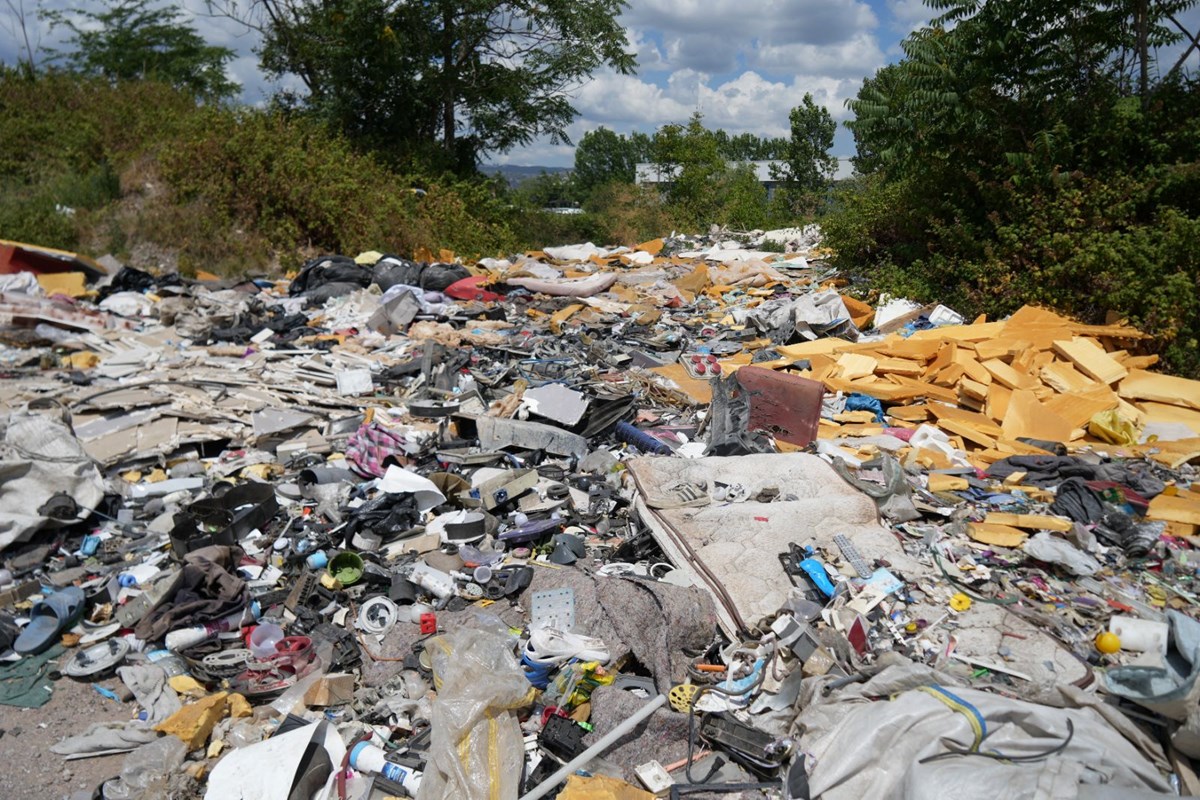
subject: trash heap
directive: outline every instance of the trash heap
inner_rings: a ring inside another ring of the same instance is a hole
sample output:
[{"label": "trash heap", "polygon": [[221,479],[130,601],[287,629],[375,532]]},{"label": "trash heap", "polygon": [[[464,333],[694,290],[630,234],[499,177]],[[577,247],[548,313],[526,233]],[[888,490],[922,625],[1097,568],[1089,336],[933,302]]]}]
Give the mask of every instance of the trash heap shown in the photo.
[{"label": "trash heap", "polygon": [[52,750],[69,758],[128,752],[123,771],[95,792],[96,798],[359,798],[930,797],[1135,797],[1200,792],[1200,590],[1193,550],[1200,542],[1200,383],[1153,372],[1141,332],[1125,324],[1087,325],[1029,306],[1004,320],[967,322],[951,309],[886,298],[867,305],[825,261],[815,227],[731,239],[719,231],[612,250],[585,244],[465,263],[450,252],[320,257],[286,280],[184,279],[48,252],[0,277],[0,691],[2,703],[32,707],[53,701],[51,677],[91,682],[131,705],[125,718],[70,732]]}]

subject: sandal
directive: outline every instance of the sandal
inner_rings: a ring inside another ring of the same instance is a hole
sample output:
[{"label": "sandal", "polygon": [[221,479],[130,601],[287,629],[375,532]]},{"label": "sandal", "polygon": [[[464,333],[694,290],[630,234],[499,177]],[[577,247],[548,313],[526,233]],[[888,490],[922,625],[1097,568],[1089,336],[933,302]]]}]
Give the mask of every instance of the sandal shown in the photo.
[{"label": "sandal", "polygon": [[55,593],[32,606],[31,620],[12,645],[15,652],[24,655],[31,655],[41,653],[58,641],[62,633],[72,627],[81,619],[85,604],[85,594],[79,587],[70,586]]}]

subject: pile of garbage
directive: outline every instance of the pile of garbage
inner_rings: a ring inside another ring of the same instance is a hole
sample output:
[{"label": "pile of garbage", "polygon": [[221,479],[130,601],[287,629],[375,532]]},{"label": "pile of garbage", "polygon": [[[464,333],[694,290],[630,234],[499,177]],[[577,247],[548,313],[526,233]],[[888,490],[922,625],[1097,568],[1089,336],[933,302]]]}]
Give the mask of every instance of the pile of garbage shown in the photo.
[{"label": "pile of garbage", "polygon": [[287,279],[180,278],[35,248],[0,277],[0,703],[34,708],[53,701],[52,675],[105,687],[133,713],[65,736],[52,750],[66,758],[129,752],[121,775],[96,788],[99,798],[380,798],[908,797],[1114,797],[1200,793],[1200,584],[1193,549],[1200,545],[1200,383],[1153,372],[1141,332],[1125,324],[1088,325],[1030,306],[1003,320],[965,320],[946,306],[855,299],[810,227],[734,240],[720,232],[607,250],[589,243],[472,262],[448,252],[318,257]]}]

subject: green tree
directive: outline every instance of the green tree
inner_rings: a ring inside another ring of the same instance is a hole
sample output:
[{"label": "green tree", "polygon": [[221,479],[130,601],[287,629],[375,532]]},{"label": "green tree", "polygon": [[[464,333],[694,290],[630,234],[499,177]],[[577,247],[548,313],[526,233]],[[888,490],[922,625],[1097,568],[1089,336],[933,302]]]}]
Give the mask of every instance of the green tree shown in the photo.
[{"label": "green tree", "polygon": [[543,171],[539,175],[522,181],[516,188],[513,193],[518,200],[535,209],[572,207],[580,203],[580,193],[569,172],[549,173]]},{"label": "green tree", "polygon": [[719,222],[744,230],[757,228],[766,224],[768,213],[768,192],[760,181],[754,168],[747,164],[742,164],[728,170],[719,189],[722,205],[719,215]]},{"label": "green tree", "polygon": [[859,170],[869,176],[860,195],[840,198],[841,211],[822,224],[843,268],[874,269],[881,288],[950,304],[965,314],[1004,314],[1027,302],[1046,304],[1097,322],[1114,310],[1155,334],[1168,362],[1177,370],[1200,372],[1200,282],[1192,246],[1200,229],[1200,85],[1182,73],[1180,59],[1160,69],[1154,57],[1181,38],[1177,18],[1195,0],[1085,0],[1069,4],[1048,0],[930,0],[943,15],[902,42],[904,57],[866,81],[851,106]]},{"label": "green tree", "polygon": [[617,20],[625,0],[432,0],[416,3],[393,0],[253,0],[246,12],[239,12],[234,0],[212,0],[213,7],[262,32],[261,64],[272,76],[297,75],[306,91],[292,100],[311,108],[355,138],[400,157],[435,154],[439,162],[462,172],[473,171],[481,154],[504,152],[546,135],[554,142],[567,142],[566,126],[577,116],[569,94],[602,65],[627,74],[636,66],[633,56],[625,51],[624,31]]},{"label": "green tree", "polygon": [[58,54],[70,69],[82,74],[99,76],[114,81],[153,79],[187,90],[207,99],[229,98],[239,92],[239,86],[226,77],[225,66],[235,56],[231,49],[207,44],[194,28],[182,20],[183,14],[178,8],[158,5],[154,0],[108,0],[100,11],[58,10],[43,11],[42,16],[52,27],[67,30],[69,51]]},{"label": "green tree", "polygon": [[816,104],[810,93],[806,93],[801,105],[795,107],[789,112],[790,138],[785,142],[780,165],[772,168],[772,176],[781,182],[788,193],[799,198],[811,198],[828,188],[837,165],[837,160],[828,153],[832,147],[836,125],[825,107]]},{"label": "green tree", "polygon": [[651,148],[650,137],[640,132],[634,132],[627,136],[616,133],[604,126],[584,134],[576,148],[574,163],[574,180],[580,192],[586,196],[597,187],[612,182],[634,183],[636,177],[635,170],[637,163],[649,160]]},{"label": "green tree", "polygon": [[666,196],[681,224],[694,229],[713,223],[721,204],[721,198],[715,188],[722,184],[729,169],[719,147],[718,138],[714,132],[704,127],[702,114],[695,112],[686,125],[670,124],[660,127],[652,141],[653,164],[663,182],[667,184]]},{"label": "green tree", "polygon": [[718,142],[718,148],[727,161],[744,162],[780,159],[785,157],[787,140],[780,138],[762,138],[750,132],[731,135],[720,129],[714,132]]}]

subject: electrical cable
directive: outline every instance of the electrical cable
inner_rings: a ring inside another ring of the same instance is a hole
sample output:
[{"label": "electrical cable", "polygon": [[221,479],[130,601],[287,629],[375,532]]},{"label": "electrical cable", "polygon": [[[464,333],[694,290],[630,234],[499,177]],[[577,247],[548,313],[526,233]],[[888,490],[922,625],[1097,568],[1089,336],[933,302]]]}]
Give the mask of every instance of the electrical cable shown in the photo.
[{"label": "electrical cable", "polygon": [[950,752],[938,754],[921,759],[918,763],[923,764],[955,756],[976,756],[1016,763],[1029,763],[1043,760],[1057,754],[1065,749],[1073,739],[1075,729],[1072,721],[1067,719],[1067,734],[1064,740],[1055,747],[1044,752],[1021,756],[1011,756],[1000,753],[950,748]]}]

